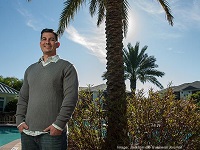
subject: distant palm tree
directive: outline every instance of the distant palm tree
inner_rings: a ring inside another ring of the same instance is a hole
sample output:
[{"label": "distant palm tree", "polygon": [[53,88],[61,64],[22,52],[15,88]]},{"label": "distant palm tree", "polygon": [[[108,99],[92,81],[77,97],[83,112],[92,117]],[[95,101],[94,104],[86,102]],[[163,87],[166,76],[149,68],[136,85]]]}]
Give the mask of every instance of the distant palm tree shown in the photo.
[{"label": "distant palm tree", "polygon": [[[155,78],[157,77],[161,77],[165,75],[165,73],[157,70],[155,68],[159,67],[157,66],[159,65],[155,64],[156,58],[153,56],[148,56],[147,52],[146,54],[147,46],[144,46],[140,52],[139,51],[139,42],[137,42],[134,48],[130,43],[126,46],[128,47],[128,52],[124,47],[123,51],[124,63],[124,78],[125,80],[128,79],[130,80],[130,87],[133,92],[136,88],[136,84],[137,80],[141,81],[144,85],[145,82],[150,82],[162,89],[163,87],[161,83]],[[107,74],[105,71],[102,76],[103,80],[106,80],[107,78]]]},{"label": "distant palm tree", "polygon": [[155,69],[159,66],[156,64],[155,65],[156,59],[154,56],[148,56],[147,52],[146,54],[147,46],[144,46],[139,53],[139,42],[136,42],[136,44],[134,48],[129,42],[128,46],[127,44],[128,50],[124,48],[123,51],[124,61],[125,79],[129,79],[130,81],[130,86],[131,90],[135,90],[136,88],[136,84],[137,80],[141,81],[144,85],[145,82],[150,82],[162,89],[163,87],[161,83],[155,78],[157,77],[161,77],[165,75],[165,73],[157,70]]}]

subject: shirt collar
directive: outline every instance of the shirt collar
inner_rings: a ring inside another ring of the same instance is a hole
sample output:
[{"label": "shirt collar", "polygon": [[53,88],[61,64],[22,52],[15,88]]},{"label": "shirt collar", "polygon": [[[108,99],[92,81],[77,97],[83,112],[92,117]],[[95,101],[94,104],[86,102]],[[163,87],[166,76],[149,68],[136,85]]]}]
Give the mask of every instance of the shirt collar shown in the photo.
[{"label": "shirt collar", "polygon": [[43,66],[44,66],[52,62],[56,63],[60,58],[59,55],[53,55],[55,56],[48,57],[45,63],[43,57],[43,55],[39,60],[39,62],[42,62]]}]

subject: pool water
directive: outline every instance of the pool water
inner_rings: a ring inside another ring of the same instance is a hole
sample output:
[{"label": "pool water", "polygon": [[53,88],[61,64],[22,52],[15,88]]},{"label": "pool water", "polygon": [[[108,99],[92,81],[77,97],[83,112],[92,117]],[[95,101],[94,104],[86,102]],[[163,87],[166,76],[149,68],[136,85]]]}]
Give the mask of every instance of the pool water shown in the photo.
[{"label": "pool water", "polygon": [[20,139],[20,134],[17,128],[17,127],[4,126],[0,126],[0,146],[4,145],[17,139]]}]

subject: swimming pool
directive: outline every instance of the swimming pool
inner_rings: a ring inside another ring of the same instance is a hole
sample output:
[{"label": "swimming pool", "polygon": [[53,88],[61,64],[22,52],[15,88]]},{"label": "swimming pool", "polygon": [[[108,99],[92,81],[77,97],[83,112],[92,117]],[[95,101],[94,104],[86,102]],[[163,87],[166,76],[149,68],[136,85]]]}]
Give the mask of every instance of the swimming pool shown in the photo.
[{"label": "swimming pool", "polygon": [[0,146],[4,145],[15,140],[20,138],[20,134],[17,128],[18,127],[12,126],[0,126]]}]

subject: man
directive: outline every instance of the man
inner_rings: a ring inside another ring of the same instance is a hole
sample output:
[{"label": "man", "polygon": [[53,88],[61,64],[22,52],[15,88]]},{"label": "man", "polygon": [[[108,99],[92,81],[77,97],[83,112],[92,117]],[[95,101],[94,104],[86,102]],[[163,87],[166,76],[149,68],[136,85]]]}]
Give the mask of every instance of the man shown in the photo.
[{"label": "man", "polygon": [[23,84],[19,94],[19,99],[17,105],[16,117],[16,121],[18,128],[21,133],[21,140],[22,150],[67,150],[67,136],[66,134],[67,130],[66,125],[70,118],[75,108],[78,98],[78,82],[77,73],[73,65],[67,61],[60,59],[56,53],[56,49],[61,45],[58,41],[58,36],[53,29],[43,29],[41,32],[40,46],[43,53],[43,55],[39,60],[39,61],[29,66],[25,72]]}]

